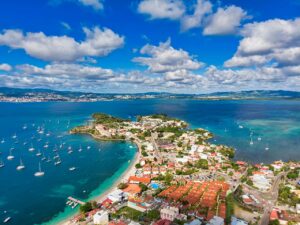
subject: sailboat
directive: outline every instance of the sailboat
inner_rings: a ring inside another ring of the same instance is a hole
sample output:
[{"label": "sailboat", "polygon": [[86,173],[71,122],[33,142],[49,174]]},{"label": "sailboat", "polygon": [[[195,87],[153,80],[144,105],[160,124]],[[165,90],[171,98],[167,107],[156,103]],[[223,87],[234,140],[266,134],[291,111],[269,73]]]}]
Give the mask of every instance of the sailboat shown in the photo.
[{"label": "sailboat", "polygon": [[14,158],[14,156],[12,154],[12,149],[10,149],[10,153],[7,157],[7,160],[13,160]]},{"label": "sailboat", "polygon": [[2,158],[0,161],[0,168],[4,167],[5,165],[3,162]]},{"label": "sailboat", "polygon": [[1,141],[1,144],[5,143],[4,137]]},{"label": "sailboat", "polygon": [[260,141],[263,139],[260,137],[258,137],[257,140]]},{"label": "sailboat", "polygon": [[22,159],[20,159],[20,165],[16,167],[18,168],[15,168],[19,171],[25,169],[25,167],[22,161]]},{"label": "sailboat", "polygon": [[51,162],[51,160],[50,156],[49,156],[46,162]]},{"label": "sailboat", "polygon": [[71,167],[70,166],[69,171],[73,171],[76,170],[76,167]]},{"label": "sailboat", "polygon": [[40,149],[37,154],[36,152],[36,156],[41,156],[42,155],[40,151]]},{"label": "sailboat", "polygon": [[10,221],[11,219],[11,217],[8,217],[4,219],[3,222],[4,223],[6,223]]},{"label": "sailboat", "polygon": [[48,158],[46,158],[44,152],[43,151],[43,158],[42,156],[41,160],[44,161]]},{"label": "sailboat", "polygon": [[41,170],[41,164],[39,161],[39,168],[38,172],[36,172],[35,171],[34,176],[39,177],[44,176],[45,173]]},{"label": "sailboat", "polygon": [[92,147],[88,146],[87,145],[87,149],[90,149]]},{"label": "sailboat", "polygon": [[252,137],[251,135],[250,145],[253,145],[254,143],[252,139]]},{"label": "sailboat", "polygon": [[54,161],[54,165],[60,165],[61,163],[61,161],[59,157],[58,159],[55,163]]},{"label": "sailboat", "polygon": [[79,147],[78,152],[81,152],[82,150],[82,146],[80,144],[80,149]]},{"label": "sailboat", "polygon": [[18,138],[17,137],[17,135],[15,134],[11,137],[14,139]]},{"label": "sailboat", "polygon": [[68,149],[68,154],[71,154],[73,151],[71,146],[69,146]]},{"label": "sailboat", "polygon": [[24,131],[25,130],[27,129],[27,125],[26,124],[22,127]]},{"label": "sailboat", "polygon": [[31,152],[35,150],[35,149],[31,143],[31,146],[28,150]]},{"label": "sailboat", "polygon": [[269,150],[269,146],[268,144],[265,148],[266,152],[267,151]]}]

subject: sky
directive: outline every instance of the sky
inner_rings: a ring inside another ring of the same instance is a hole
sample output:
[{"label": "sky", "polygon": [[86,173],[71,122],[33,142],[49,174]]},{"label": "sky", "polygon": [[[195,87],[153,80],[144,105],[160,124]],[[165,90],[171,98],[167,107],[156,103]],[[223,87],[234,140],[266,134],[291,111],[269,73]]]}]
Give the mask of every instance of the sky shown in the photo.
[{"label": "sky", "polygon": [[2,0],[0,6],[0,86],[19,88],[45,88],[61,90],[107,93],[163,92],[184,93],[206,93],[220,91],[263,90],[291,90],[300,91],[300,0],[137,0]]}]

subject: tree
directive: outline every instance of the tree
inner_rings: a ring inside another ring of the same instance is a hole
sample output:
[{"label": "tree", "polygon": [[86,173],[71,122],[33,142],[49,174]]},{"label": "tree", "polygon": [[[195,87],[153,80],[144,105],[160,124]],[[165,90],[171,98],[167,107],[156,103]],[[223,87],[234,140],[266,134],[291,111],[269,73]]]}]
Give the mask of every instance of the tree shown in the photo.
[{"label": "tree", "polygon": [[171,173],[167,173],[164,178],[165,183],[169,185],[173,179],[173,175]]},{"label": "tree", "polygon": [[142,192],[146,191],[148,189],[147,185],[143,184],[144,183],[139,183],[139,187],[141,188]]},{"label": "tree", "polygon": [[93,208],[92,203],[90,202],[86,202],[85,204],[80,206],[80,212],[85,214],[86,213],[92,210]]},{"label": "tree", "polygon": [[197,161],[195,165],[197,168],[206,169],[208,169],[208,161],[204,159],[201,159]]},{"label": "tree", "polygon": [[139,163],[138,162],[135,166],[136,169],[138,169],[142,168],[141,164]]},{"label": "tree", "polygon": [[128,184],[126,183],[120,183],[118,186],[118,188],[122,190],[128,187]]},{"label": "tree", "polygon": [[280,225],[280,224],[279,220],[275,219],[277,220],[273,220],[269,222],[269,225]]}]

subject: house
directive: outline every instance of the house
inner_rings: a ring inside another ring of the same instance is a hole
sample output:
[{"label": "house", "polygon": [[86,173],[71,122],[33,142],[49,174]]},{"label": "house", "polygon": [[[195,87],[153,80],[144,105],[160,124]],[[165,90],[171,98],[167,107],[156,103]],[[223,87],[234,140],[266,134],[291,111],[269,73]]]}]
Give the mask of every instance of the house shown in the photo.
[{"label": "house", "polygon": [[210,218],[208,225],[224,225],[224,219],[220,217],[216,216],[214,216],[211,220]]},{"label": "house", "polygon": [[102,210],[101,211],[97,211],[95,215],[94,213],[93,219],[93,223],[97,225],[107,225],[109,222],[109,216],[107,212]]},{"label": "house", "polygon": [[152,225],[171,225],[171,221],[165,219],[161,219],[157,221]]},{"label": "house", "polygon": [[200,220],[196,219],[195,219],[189,223],[185,223],[184,225],[201,225],[202,224]]},{"label": "house", "polygon": [[123,192],[127,193],[128,195],[128,196],[132,197],[140,193],[141,193],[142,189],[141,188],[138,184],[128,184],[128,185],[124,190],[123,188]]},{"label": "house", "polygon": [[125,193],[121,190],[118,189],[112,192],[108,195],[108,199],[110,199],[113,203],[118,202],[119,202],[123,201],[127,199],[127,194]]},{"label": "house", "polygon": [[179,209],[176,207],[165,207],[160,210],[160,213],[161,219],[165,219],[171,221],[173,221],[179,214]]},{"label": "house", "polygon": [[128,200],[127,205],[129,207],[138,211],[143,212],[147,211],[147,210],[150,206],[151,205],[144,202],[140,199],[134,198],[136,199],[132,198]]},{"label": "house", "polygon": [[245,221],[237,218],[236,217],[232,217],[231,225],[248,225],[248,222]]},{"label": "house", "polygon": [[128,183],[133,184],[137,184],[142,183],[146,185],[148,185],[151,181],[151,179],[147,177],[142,177],[130,176],[128,180]]}]

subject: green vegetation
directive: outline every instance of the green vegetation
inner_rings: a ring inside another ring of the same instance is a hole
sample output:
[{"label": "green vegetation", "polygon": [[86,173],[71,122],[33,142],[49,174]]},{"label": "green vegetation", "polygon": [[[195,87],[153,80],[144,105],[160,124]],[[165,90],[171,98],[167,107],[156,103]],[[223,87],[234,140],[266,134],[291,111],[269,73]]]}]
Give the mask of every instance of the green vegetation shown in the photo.
[{"label": "green vegetation", "polygon": [[287,178],[289,179],[293,179],[293,180],[298,178],[299,174],[300,170],[299,172],[300,169],[296,169],[291,171],[287,174]]},{"label": "green vegetation", "polygon": [[233,195],[231,192],[226,198],[226,216],[225,220],[226,224],[230,224],[231,222],[231,218],[234,213],[234,200]]},{"label": "green vegetation", "polygon": [[281,185],[280,186],[279,191],[279,195],[278,199],[281,203],[290,205],[291,206],[295,206],[296,204],[300,204],[300,199],[296,194],[291,192],[291,188],[287,186]]},{"label": "green vegetation", "polygon": [[168,126],[164,127],[160,127],[155,130],[160,133],[166,132],[175,133],[173,134],[177,137],[180,137],[184,132],[180,127],[172,126]]},{"label": "green vegetation", "polygon": [[127,207],[124,207],[119,210],[114,214],[112,214],[112,217],[115,218],[120,218],[121,216],[125,216],[124,217],[135,221],[139,221],[142,217],[143,213],[134,209],[130,208],[126,206]]},{"label": "green vegetation", "polygon": [[141,164],[139,163],[138,162],[135,166],[136,169],[138,169],[142,168]]},{"label": "green vegetation", "polygon": [[128,187],[128,184],[126,183],[120,183],[118,186],[118,188],[122,190]]},{"label": "green vegetation", "polygon": [[196,167],[202,169],[208,169],[208,161],[204,159],[199,159],[201,160],[198,160],[195,164]]},{"label": "green vegetation", "polygon": [[92,117],[95,121],[96,123],[105,124],[119,123],[127,121],[128,121],[130,120],[125,120],[120,118],[114,117],[110,115],[102,113],[94,113],[92,116]]},{"label": "green vegetation", "polygon": [[142,192],[143,192],[148,190],[148,186],[142,183],[140,183],[139,186],[141,188]]},{"label": "green vegetation", "polygon": [[222,149],[221,147],[220,153],[225,156],[231,159],[234,158],[235,154],[235,150],[232,148],[227,147],[223,147]]},{"label": "green vegetation", "polygon": [[93,209],[93,205],[92,202],[86,202],[85,204],[80,206],[80,212],[85,214],[86,213],[92,210]]},{"label": "green vegetation", "polygon": [[269,222],[269,225],[280,225],[280,224],[279,220],[275,219],[277,220],[273,220]]}]

